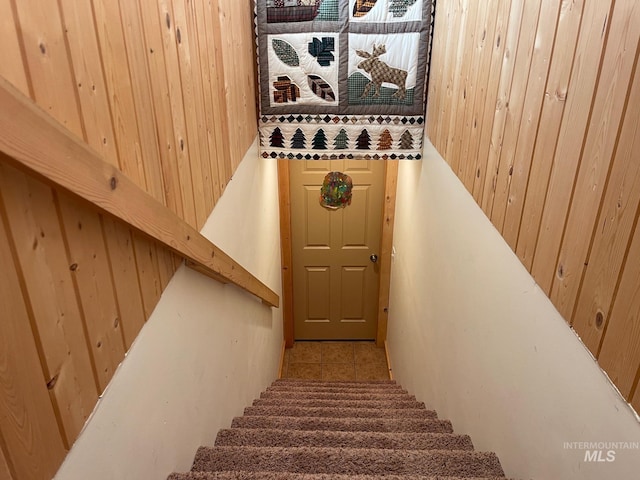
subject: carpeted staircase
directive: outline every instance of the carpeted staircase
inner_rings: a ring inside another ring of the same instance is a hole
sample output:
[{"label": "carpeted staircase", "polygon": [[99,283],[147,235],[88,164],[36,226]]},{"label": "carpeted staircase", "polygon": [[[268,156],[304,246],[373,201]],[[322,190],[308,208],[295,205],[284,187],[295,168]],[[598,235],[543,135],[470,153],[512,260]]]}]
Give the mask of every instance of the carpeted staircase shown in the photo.
[{"label": "carpeted staircase", "polygon": [[470,437],[453,433],[451,422],[438,419],[436,412],[429,410],[393,381],[361,382],[330,382],[291,380],[277,380],[239,417],[233,419],[231,428],[219,431],[214,447],[199,447],[191,472],[170,474],[169,480],[260,479],[285,480],[395,480],[399,479],[420,480],[490,480],[506,478],[496,454],[475,451]]}]

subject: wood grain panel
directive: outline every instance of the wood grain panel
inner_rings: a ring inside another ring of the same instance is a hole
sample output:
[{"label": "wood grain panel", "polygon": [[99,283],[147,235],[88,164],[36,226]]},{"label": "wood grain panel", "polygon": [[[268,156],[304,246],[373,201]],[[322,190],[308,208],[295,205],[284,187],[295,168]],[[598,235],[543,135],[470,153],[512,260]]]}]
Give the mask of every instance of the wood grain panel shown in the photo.
[{"label": "wood grain panel", "polygon": [[[531,73],[534,51],[537,41],[537,30],[541,9],[541,0],[524,2],[523,16],[520,25],[518,45],[515,55],[514,75],[505,107],[505,123],[501,146],[490,217],[495,226],[502,232],[509,194],[509,190],[513,174],[522,122],[528,90],[528,84]],[[546,6],[556,2],[545,2]]]},{"label": "wood grain panel", "polygon": [[124,346],[119,312],[112,280],[108,255],[106,249],[100,219],[93,210],[88,210],[86,206],[80,206],[77,201],[66,194],[59,194],[59,201],[64,230],[67,234],[68,254],[70,266],[84,314],[90,348],[93,355],[100,393],[104,390],[118,365],[124,357]]},{"label": "wood grain panel", "polygon": [[[472,2],[465,0],[441,5],[436,13],[436,29],[427,128],[431,139],[534,278],[587,345],[630,403],[640,402],[637,391],[640,380],[638,298],[638,217],[640,210],[640,169],[636,160],[640,95],[636,71],[640,49],[640,5],[631,0],[594,2],[575,1],[497,2],[486,13],[481,6],[475,21],[469,14]],[[450,27],[461,24],[477,33],[488,32],[495,21],[494,41],[490,58],[486,51],[481,59],[478,44],[451,40],[457,35],[437,30],[440,21]],[[455,84],[455,78],[465,72],[458,67],[462,59],[470,59],[471,70],[480,69],[466,81]],[[472,116],[468,116],[469,99],[463,96],[470,91],[475,96]],[[475,125],[475,118],[482,118],[480,131]],[[490,64],[488,76],[480,73]],[[462,149],[450,147],[462,142]]]},{"label": "wood grain panel", "polygon": [[20,42],[21,42],[17,29],[18,26],[13,14],[11,0],[0,0],[0,38],[3,48],[0,49],[0,74],[26,95],[30,95],[28,85],[27,76],[24,68]]},{"label": "wood grain panel", "polygon": [[[0,480],[15,480],[14,476],[11,472],[7,460],[6,456],[2,448],[0,448]],[[0,441],[0,447],[3,445]]]},{"label": "wood grain panel", "polygon": [[488,156],[492,138],[494,114],[497,106],[498,89],[502,76],[502,67],[506,43],[505,39],[510,17],[511,2],[507,0],[500,0],[496,12],[496,25],[491,54],[488,79],[485,85],[479,85],[480,90],[484,88],[484,111],[479,120],[481,128],[478,146],[475,150],[470,147],[470,152],[477,152],[473,173],[474,177],[473,187],[471,191],[477,203],[481,205],[488,169],[488,164],[486,160]]},{"label": "wood grain panel", "polygon": [[428,105],[426,127],[431,142],[441,151],[441,135],[443,130],[441,121],[446,111],[445,106],[446,86],[444,80],[448,72],[447,62],[451,61],[452,56],[447,54],[448,49],[453,47],[453,42],[448,41],[448,37],[453,31],[452,24],[454,16],[453,11],[454,2],[441,2],[437,8],[437,17],[438,21],[434,24],[433,45],[431,56],[430,77],[428,97]]},{"label": "wood grain panel", "polygon": [[199,228],[194,193],[194,180],[191,162],[196,163],[197,159],[197,152],[190,158],[190,144],[187,133],[181,78],[176,43],[173,15],[170,0],[158,0],[157,5],[164,57],[166,71],[164,75],[167,81],[171,117],[176,153],[177,168],[179,181],[178,191],[182,197],[183,211],[183,218],[192,226]]},{"label": "wood grain panel", "polygon": [[637,374],[640,368],[640,260],[640,224],[636,224],[632,242],[624,269],[615,301],[606,328],[606,332],[598,359],[603,369],[608,372],[611,379],[626,398],[633,394],[633,389],[637,382]]},{"label": "wood grain panel", "polygon": [[572,324],[578,334],[591,351],[597,354],[608,319],[612,300],[625,259],[631,264],[640,263],[640,256],[627,256],[627,251],[640,203],[640,163],[637,156],[640,146],[640,80],[637,76],[633,81],[627,107],[605,191],[602,198],[589,256],[586,262],[583,279]]},{"label": "wood grain panel", "polygon": [[[463,131],[465,124],[465,112],[470,109],[471,97],[471,92],[473,88],[473,77],[474,73],[471,69],[475,40],[476,30],[475,25],[477,21],[479,7],[481,2],[470,2],[463,8],[458,49],[457,61],[454,74],[455,78],[453,94],[458,100],[454,105],[450,117],[450,131]],[[460,156],[462,148],[462,141],[467,136],[450,136],[444,149],[448,158],[451,158],[451,167],[455,172],[459,172]]]},{"label": "wood grain panel", "polygon": [[138,233],[133,233],[133,240],[141,292],[145,317],[146,318],[150,317],[160,298],[162,291],[159,266],[157,258],[157,252],[156,247],[153,242],[146,237]]},{"label": "wood grain panel", "polygon": [[211,3],[214,14],[219,11],[219,29],[222,42],[222,53],[225,77],[225,84],[229,131],[230,150],[231,154],[230,161],[226,166],[227,180],[231,178],[233,172],[257,134],[256,83],[256,64],[254,52],[254,31],[252,2],[248,1],[228,0],[212,0]]},{"label": "wood grain panel", "polygon": [[[0,278],[0,301],[3,306],[4,317],[0,325],[0,431],[6,448],[5,452],[14,468],[16,477],[24,480],[52,478],[64,457],[66,451],[49,396],[31,326],[31,319],[20,286],[20,281],[15,266],[5,223],[6,218],[0,218],[0,263],[3,267],[3,274]],[[0,205],[0,211],[4,210],[4,205]]]},{"label": "wood grain panel", "polygon": [[[153,121],[157,128],[157,135],[159,147],[159,157],[164,182],[166,206],[179,216],[184,219],[183,195],[180,190],[181,181],[179,172],[174,134],[168,82],[165,64],[163,41],[158,14],[158,7],[156,3],[150,0],[143,0],[139,5],[135,2],[120,2],[123,13],[134,22],[139,19],[135,17],[140,14],[139,27],[144,34],[144,39],[146,62],[149,69],[149,84],[152,97],[151,103],[142,103],[146,113],[151,104],[154,117]],[[139,102],[145,102],[142,97]]]},{"label": "wood grain panel", "polygon": [[550,293],[563,232],[583,143],[590,116],[593,96],[596,89],[600,70],[601,56],[604,50],[606,38],[605,34],[608,27],[612,5],[610,1],[586,2],[567,95],[567,103],[559,134],[542,216],[541,224],[531,272],[537,282],[545,292]]},{"label": "wood grain panel", "polygon": [[69,130],[79,137],[84,138],[77,96],[74,85],[74,80],[63,31],[61,18],[56,0],[22,0],[15,3],[18,22],[25,54],[25,66],[30,80],[33,97],[40,107],[55,118]]},{"label": "wood grain panel", "polygon": [[194,181],[194,199],[199,230],[203,226],[215,203],[212,190],[211,170],[210,166],[212,157],[209,153],[206,126],[206,115],[204,111],[204,96],[203,91],[199,48],[196,23],[194,16],[193,1],[187,6],[184,1],[174,1],[173,6],[175,30],[180,68],[183,98],[192,165],[192,177]]},{"label": "wood grain panel", "polygon": [[[470,155],[479,160],[478,149],[482,127],[482,119],[485,108],[486,87],[490,72],[492,48],[497,20],[497,16],[490,13],[499,6],[497,1],[490,2],[482,2],[476,27],[475,38],[475,46],[473,54],[473,63],[470,70],[474,74],[473,83],[470,89],[467,89],[467,95],[471,97],[468,108],[465,114],[465,122],[464,126],[465,136],[462,140],[461,158],[466,158]],[[468,190],[472,191],[479,162],[461,161],[459,167],[458,174]]]},{"label": "wood grain panel", "polygon": [[[217,0],[110,1],[72,2],[64,0],[0,0],[0,74],[76,137],[90,145],[106,162],[120,169],[128,179],[197,228],[202,226],[256,133],[255,82],[253,47],[252,2],[223,1],[224,34]],[[32,331],[31,340],[49,404],[38,413],[57,425],[63,448],[73,443],[97,398],[155,306],[181,261],[167,248],[90,208],[14,168],[15,162],[2,157],[0,167],[0,197],[4,205],[6,233],[14,246],[12,261],[18,268]],[[17,478],[51,478],[49,452],[32,452],[28,443],[25,452],[8,457],[11,473]],[[4,430],[0,426],[0,450],[4,448]],[[231,54],[222,52],[227,43],[236,49]],[[4,463],[0,463],[0,478],[5,472]],[[47,472],[33,476],[28,471]]]},{"label": "wood grain panel", "polygon": [[[223,188],[221,184],[221,172],[225,158],[229,156],[228,134],[226,103],[220,101],[217,92],[223,89],[224,69],[221,57],[219,31],[205,21],[211,17],[210,10],[205,9],[205,0],[196,0],[191,3],[191,14],[195,17],[198,41],[200,52],[200,66],[203,88],[203,105],[205,113],[207,142],[209,151],[208,163],[211,171],[211,185],[214,203],[217,202]],[[205,16],[205,12],[209,12],[209,16]]]},{"label": "wood grain panel", "polygon": [[632,393],[633,397],[631,401],[631,404],[633,408],[634,408],[636,412],[640,411],[640,388],[638,388],[639,381],[640,377],[640,366],[636,375],[636,381],[634,386],[635,390],[635,393]]},{"label": "wood grain panel", "polygon": [[59,221],[51,188],[2,163],[0,167],[0,190],[5,206],[17,257],[25,283],[38,340],[38,347],[41,351],[45,380],[51,385],[50,392],[55,402],[55,409],[62,425],[66,445],[70,446],[79,433],[93,408],[98,396],[92,365],[92,359],[86,346],[82,314],[78,306],[65,245],[65,239]]},{"label": "wood grain panel", "polygon": [[[211,82],[211,111],[214,119],[213,123],[217,154],[216,159],[218,170],[218,186],[221,195],[230,179],[233,172],[231,168],[231,156],[236,151],[232,149],[231,135],[235,133],[228,120],[232,106],[227,104],[226,98],[227,66],[224,61],[223,54],[224,46],[222,42],[222,32],[221,32],[218,0],[201,0],[195,5],[201,8],[201,13],[205,24],[198,30],[205,33],[209,60],[208,64],[214,66],[210,70],[208,75]],[[245,118],[246,122],[251,122],[254,118]]]},{"label": "wood grain panel", "polygon": [[560,0],[549,0],[542,3],[526,90],[521,122],[514,155],[509,171],[509,186],[506,200],[502,232],[503,236],[512,249],[516,249],[521,217],[525,199],[534,150],[541,118],[542,101],[545,96],[545,91],[556,33],[560,4]]},{"label": "wood grain panel", "polygon": [[[118,18],[121,19],[122,38],[110,26],[109,44],[102,47],[106,70],[116,72],[123,84],[116,86],[116,78],[112,87],[112,97],[116,95],[119,87],[128,92],[127,78],[129,82],[137,120],[137,131],[140,142],[134,146],[140,150],[141,160],[144,164],[147,190],[153,197],[177,213],[177,204],[174,200],[173,179],[169,178],[169,183],[165,180],[162,159],[166,152],[160,148],[160,132],[155,119],[155,107],[151,88],[149,68],[147,62],[147,45],[144,33],[140,11],[140,3],[122,0],[118,4],[111,0],[94,0],[98,24],[118,24]],[[124,97],[117,97],[122,99],[122,117],[128,113],[124,108]],[[119,137],[119,144],[127,143],[127,137]],[[114,112],[120,112],[119,108],[114,107]],[[111,65],[111,57],[116,65]],[[100,33],[103,29],[98,27]],[[115,53],[109,53],[112,49]],[[120,118],[116,114],[115,119]]]},{"label": "wood grain panel", "polygon": [[[104,160],[122,169],[118,157],[117,149],[102,66],[100,59],[100,52],[94,26],[93,12],[90,2],[64,2],[60,2],[64,33],[67,41],[70,61],[71,61],[77,95],[79,99],[82,122],[84,129],[84,138],[101,156]],[[144,172],[130,172],[128,168],[125,173],[134,178],[144,178]]]},{"label": "wood grain panel", "polygon": [[535,147],[531,161],[531,168],[523,210],[520,220],[516,251],[523,264],[531,271],[546,194],[549,183],[551,169],[566,105],[570,78],[584,6],[583,0],[576,2],[562,2],[561,6],[555,45],[554,44],[549,74],[545,91]]},{"label": "wood grain panel", "polygon": [[638,42],[640,35],[640,3],[632,2],[617,2],[611,19],[610,30],[601,70],[608,74],[601,76],[595,97],[592,114],[584,144],[582,157],[556,268],[557,275],[554,279],[550,296],[556,307],[566,319],[570,319],[574,311],[575,303],[590,245],[585,232],[593,232],[598,211],[618,138],[622,120],[627,103],[630,79],[635,65]]},{"label": "wood grain panel", "polygon": [[131,230],[121,223],[112,218],[103,218],[103,228],[109,256],[109,262],[112,266],[112,270],[114,290],[117,301],[119,316],[113,320],[114,326],[118,326],[122,329],[125,351],[128,351],[147,317],[144,312],[141,292]]},{"label": "wood grain panel", "polygon": [[106,0],[94,0],[92,4],[95,19],[96,33],[99,44],[99,55],[102,61],[102,69],[108,94],[106,99],[110,108],[112,125],[117,139],[118,163],[123,172],[133,180],[140,187],[146,189],[156,198],[161,199],[162,195],[161,181],[154,166],[156,161],[150,163],[149,169],[143,160],[138,129],[138,119],[136,114],[123,30],[118,2]]},{"label": "wood grain panel", "polygon": [[506,119],[508,102],[515,68],[516,53],[523,14],[523,6],[521,2],[512,2],[509,13],[508,26],[506,36],[503,40],[505,44],[497,90],[496,101],[493,110],[494,114],[492,124],[491,136],[485,171],[484,185],[482,189],[482,199],[480,205],[485,213],[490,217],[494,197]]}]

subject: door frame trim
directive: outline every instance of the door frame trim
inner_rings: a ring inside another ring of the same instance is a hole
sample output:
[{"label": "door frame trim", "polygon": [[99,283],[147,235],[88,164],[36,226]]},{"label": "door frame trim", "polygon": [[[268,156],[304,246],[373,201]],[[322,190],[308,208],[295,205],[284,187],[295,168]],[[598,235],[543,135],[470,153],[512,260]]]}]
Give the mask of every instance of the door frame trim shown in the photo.
[{"label": "door frame trim", "polygon": [[[398,160],[375,160],[385,162],[384,177],[384,197],[380,252],[379,258],[380,266],[376,345],[383,346],[386,340],[388,319],[388,310],[393,239],[397,185],[398,165]],[[278,159],[278,175],[281,253],[282,291],[281,302],[283,313],[283,335],[285,344],[288,349],[293,346],[294,338],[293,296],[292,259],[291,230],[291,215],[289,162],[296,160]]]}]

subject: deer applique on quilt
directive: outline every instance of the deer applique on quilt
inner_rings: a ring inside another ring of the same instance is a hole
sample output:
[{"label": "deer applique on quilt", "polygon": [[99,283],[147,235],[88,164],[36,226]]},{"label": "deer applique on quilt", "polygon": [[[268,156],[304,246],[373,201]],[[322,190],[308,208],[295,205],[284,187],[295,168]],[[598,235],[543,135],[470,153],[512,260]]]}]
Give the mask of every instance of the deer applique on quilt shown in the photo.
[{"label": "deer applique on quilt", "polygon": [[356,50],[357,55],[366,59],[360,62],[357,67],[363,70],[371,75],[371,81],[366,85],[360,98],[363,99],[367,97],[372,86],[375,92],[373,97],[379,97],[382,83],[388,83],[396,85],[399,89],[391,96],[402,100],[406,96],[406,85],[407,71],[392,67],[379,59],[378,57],[386,52],[386,48],[385,44],[377,46],[374,43],[372,53],[360,50]]}]

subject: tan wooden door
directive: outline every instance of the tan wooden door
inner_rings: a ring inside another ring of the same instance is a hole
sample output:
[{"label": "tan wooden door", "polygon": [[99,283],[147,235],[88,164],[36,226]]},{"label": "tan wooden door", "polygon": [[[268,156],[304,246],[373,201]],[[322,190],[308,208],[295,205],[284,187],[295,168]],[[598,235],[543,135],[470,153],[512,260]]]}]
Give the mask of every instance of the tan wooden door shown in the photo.
[{"label": "tan wooden door", "polygon": [[[372,262],[371,255],[379,256],[384,188],[384,161],[333,160],[329,161],[293,161],[289,162],[291,207],[294,329],[295,339],[376,339],[379,278],[379,263]],[[349,175],[353,181],[352,204],[343,209],[331,210],[322,207],[319,202],[321,185],[326,174],[332,171],[340,171]]]}]

